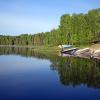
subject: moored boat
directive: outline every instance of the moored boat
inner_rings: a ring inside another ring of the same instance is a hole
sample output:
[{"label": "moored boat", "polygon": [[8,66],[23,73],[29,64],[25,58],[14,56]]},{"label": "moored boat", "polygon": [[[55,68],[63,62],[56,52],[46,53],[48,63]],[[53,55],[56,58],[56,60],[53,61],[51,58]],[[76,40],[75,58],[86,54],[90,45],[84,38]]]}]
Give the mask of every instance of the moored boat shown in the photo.
[{"label": "moored boat", "polygon": [[74,55],[74,54],[77,50],[77,48],[72,48],[70,49],[61,51],[61,53],[67,54]]}]

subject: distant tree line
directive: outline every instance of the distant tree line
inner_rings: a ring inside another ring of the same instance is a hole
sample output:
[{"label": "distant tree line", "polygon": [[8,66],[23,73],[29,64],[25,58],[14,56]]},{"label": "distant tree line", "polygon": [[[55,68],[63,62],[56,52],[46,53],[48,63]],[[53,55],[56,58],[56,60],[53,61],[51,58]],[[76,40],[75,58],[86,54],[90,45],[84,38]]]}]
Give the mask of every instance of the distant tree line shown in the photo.
[{"label": "distant tree line", "polygon": [[23,34],[19,36],[8,36],[0,35],[0,45],[37,45],[35,46],[40,45],[47,45],[52,46],[62,44],[70,44],[77,45],[84,44],[88,44],[95,40],[100,40],[100,8],[91,10],[86,14],[71,14],[73,15],[66,14],[62,15],[60,20],[60,24],[58,28],[56,29],[54,29],[49,32],[45,32],[39,33],[32,35],[27,34]]}]

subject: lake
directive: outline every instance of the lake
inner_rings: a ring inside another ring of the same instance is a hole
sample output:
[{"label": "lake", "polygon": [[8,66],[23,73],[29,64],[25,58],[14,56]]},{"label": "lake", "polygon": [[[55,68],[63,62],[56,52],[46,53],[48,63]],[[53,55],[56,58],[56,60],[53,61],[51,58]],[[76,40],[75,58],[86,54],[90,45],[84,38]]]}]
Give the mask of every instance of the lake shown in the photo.
[{"label": "lake", "polygon": [[79,58],[73,57],[62,57],[55,53],[47,53],[34,51],[29,48],[25,48],[17,47],[18,48],[12,47],[0,47],[0,100],[100,100],[100,61],[96,60]]}]

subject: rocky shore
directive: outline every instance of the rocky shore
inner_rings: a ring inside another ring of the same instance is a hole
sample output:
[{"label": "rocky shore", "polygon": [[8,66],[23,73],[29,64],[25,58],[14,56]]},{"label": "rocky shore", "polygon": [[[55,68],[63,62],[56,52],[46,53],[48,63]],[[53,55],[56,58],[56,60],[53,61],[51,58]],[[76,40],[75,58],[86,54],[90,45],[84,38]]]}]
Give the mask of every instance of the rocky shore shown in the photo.
[{"label": "rocky shore", "polygon": [[100,44],[96,45],[98,44],[94,45],[90,46],[92,47],[80,49],[75,52],[75,56],[86,58],[93,58],[100,59]]}]

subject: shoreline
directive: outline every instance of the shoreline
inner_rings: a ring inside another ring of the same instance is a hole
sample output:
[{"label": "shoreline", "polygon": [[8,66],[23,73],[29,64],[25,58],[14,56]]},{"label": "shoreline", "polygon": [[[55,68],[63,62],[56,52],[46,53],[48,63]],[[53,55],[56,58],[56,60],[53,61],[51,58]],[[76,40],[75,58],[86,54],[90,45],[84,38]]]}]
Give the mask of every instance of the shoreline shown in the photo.
[{"label": "shoreline", "polygon": [[28,46],[16,45],[0,45],[0,47],[14,47],[27,48],[33,48],[35,46]]},{"label": "shoreline", "polygon": [[[76,57],[86,58],[90,59],[88,58],[96,59],[100,60],[100,44],[95,44],[88,47],[84,46],[83,45],[81,49],[79,46],[79,48],[75,53],[75,55],[72,55]],[[22,48],[29,48],[33,50],[34,51],[42,52],[49,53],[56,53],[56,54],[60,52],[60,49],[56,46],[28,46],[14,45],[0,45],[0,47],[9,47]],[[67,58],[67,54],[65,54],[66,56]]]}]

